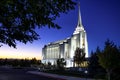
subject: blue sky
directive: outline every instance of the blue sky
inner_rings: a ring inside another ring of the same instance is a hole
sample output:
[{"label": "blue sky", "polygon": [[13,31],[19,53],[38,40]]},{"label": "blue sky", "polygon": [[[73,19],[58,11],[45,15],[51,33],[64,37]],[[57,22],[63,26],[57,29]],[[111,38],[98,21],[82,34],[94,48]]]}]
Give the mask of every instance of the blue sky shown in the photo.
[{"label": "blue sky", "polygon": [[[87,33],[88,45],[89,53],[93,50],[95,50],[97,46],[100,46],[102,48],[104,47],[104,43],[108,38],[113,41],[116,43],[114,44],[120,45],[120,1],[118,0],[80,0],[80,7],[81,11],[82,23]],[[17,58],[21,57],[23,58],[28,57],[26,58],[36,57],[40,59],[41,58],[42,48],[44,45],[50,42],[51,42],[64,39],[71,36],[73,33],[77,25],[78,11],[78,7],[76,6],[75,10],[69,11],[68,14],[61,14],[59,18],[57,18],[55,22],[61,26],[62,27],[60,30],[44,27],[36,31],[40,34],[40,37],[41,39],[37,41],[34,41],[31,45],[30,43],[26,44],[27,45],[18,42],[17,47],[17,49],[11,48],[5,45],[1,47],[0,48],[0,57],[5,56],[9,57],[10,58]]]}]

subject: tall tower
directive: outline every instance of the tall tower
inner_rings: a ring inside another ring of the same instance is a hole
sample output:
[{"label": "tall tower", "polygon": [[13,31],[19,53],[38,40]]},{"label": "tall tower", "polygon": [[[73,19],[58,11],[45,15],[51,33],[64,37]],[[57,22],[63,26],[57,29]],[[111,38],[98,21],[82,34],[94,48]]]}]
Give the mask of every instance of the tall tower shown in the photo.
[{"label": "tall tower", "polygon": [[76,39],[76,45],[79,44],[79,45],[77,46],[75,46],[80,48],[83,49],[86,54],[85,57],[88,57],[88,48],[87,35],[85,30],[82,24],[82,22],[80,10],[80,2],[78,5],[78,23],[76,28],[73,34],[73,36],[77,36],[78,39]]}]

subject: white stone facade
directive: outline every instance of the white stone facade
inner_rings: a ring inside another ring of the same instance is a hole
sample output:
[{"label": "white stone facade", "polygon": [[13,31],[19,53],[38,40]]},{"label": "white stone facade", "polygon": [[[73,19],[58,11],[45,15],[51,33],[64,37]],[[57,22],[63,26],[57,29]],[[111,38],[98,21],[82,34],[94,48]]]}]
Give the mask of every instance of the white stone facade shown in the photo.
[{"label": "white stone facade", "polygon": [[83,26],[82,23],[81,18],[80,9],[79,7],[78,20],[78,24],[72,36],[63,40],[58,41],[54,42],[52,42],[44,46],[42,50],[43,59],[42,62],[45,63],[51,62],[52,66],[54,63],[56,66],[56,60],[60,58],[64,58],[66,61],[66,67],[73,67],[73,61],[74,53],[77,47],[82,48],[80,49],[84,49],[85,54],[86,53],[85,57],[88,57],[88,47],[87,36],[86,31],[85,31]]}]

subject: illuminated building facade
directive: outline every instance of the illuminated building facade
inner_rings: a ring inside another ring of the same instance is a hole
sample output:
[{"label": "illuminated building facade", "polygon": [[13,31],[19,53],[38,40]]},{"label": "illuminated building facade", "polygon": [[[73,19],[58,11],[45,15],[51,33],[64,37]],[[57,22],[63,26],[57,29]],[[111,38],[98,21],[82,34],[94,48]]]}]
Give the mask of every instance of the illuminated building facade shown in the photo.
[{"label": "illuminated building facade", "polygon": [[78,14],[78,23],[76,28],[74,32],[71,37],[66,38],[66,39],[54,42],[52,42],[46,45],[42,48],[42,52],[43,58],[42,62],[45,63],[51,62],[52,65],[56,65],[56,63],[57,59],[62,58],[64,58],[66,62],[66,67],[73,67],[73,59],[76,48],[78,47],[82,49],[83,49],[86,54],[85,57],[88,57],[88,48],[87,35],[85,30],[82,24],[80,11],[80,7],[79,5]]}]

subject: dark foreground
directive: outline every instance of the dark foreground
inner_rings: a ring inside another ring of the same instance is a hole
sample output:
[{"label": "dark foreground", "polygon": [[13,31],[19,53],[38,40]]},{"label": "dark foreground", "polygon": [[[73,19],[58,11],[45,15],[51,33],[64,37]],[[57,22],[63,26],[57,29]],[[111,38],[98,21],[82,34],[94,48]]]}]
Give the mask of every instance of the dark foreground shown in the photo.
[{"label": "dark foreground", "polygon": [[26,72],[31,70],[33,69],[20,69],[6,68],[0,68],[0,80],[58,80],[56,79],[51,78],[38,75],[34,75]]}]

